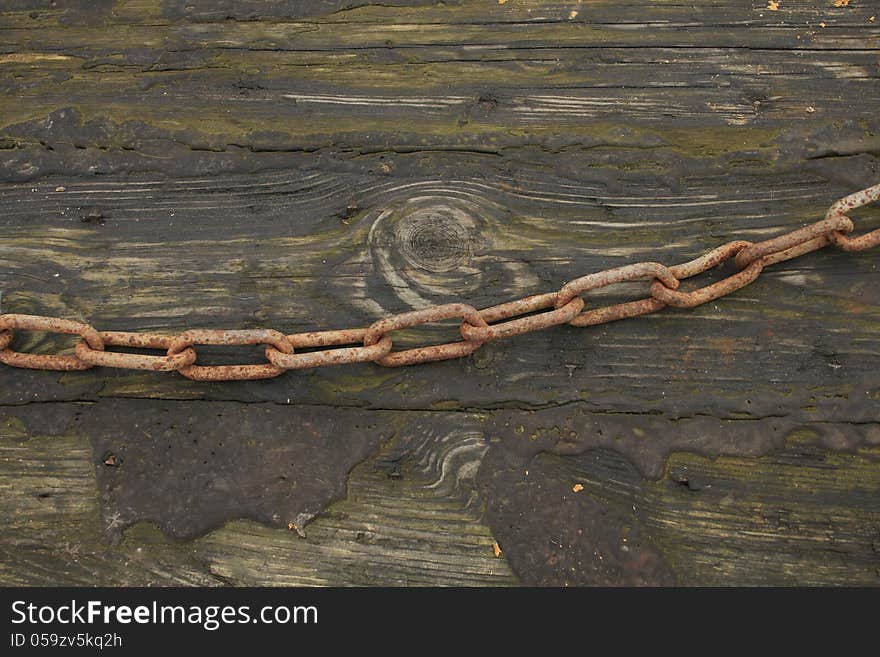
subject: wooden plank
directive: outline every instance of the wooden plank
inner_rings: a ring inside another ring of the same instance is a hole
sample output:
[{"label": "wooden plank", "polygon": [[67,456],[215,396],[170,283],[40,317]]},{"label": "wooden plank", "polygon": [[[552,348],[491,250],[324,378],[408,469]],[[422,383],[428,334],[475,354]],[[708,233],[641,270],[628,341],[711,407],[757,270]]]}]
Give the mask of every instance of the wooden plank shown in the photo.
[{"label": "wooden plank", "polygon": [[[191,542],[170,541],[148,520],[127,528],[120,543],[107,540],[124,526],[118,499],[104,487],[99,508],[97,491],[108,467],[122,471],[132,459],[121,450],[117,466],[104,465],[94,442],[75,432],[43,436],[8,418],[2,441],[3,531],[0,577],[10,584],[209,584],[265,585],[314,584],[508,584],[517,581],[507,568],[507,558],[528,584],[638,583],[741,584],[850,582],[876,584],[880,474],[877,447],[851,454],[831,453],[815,446],[815,437],[803,431],[790,438],[788,447],[764,458],[723,457],[713,461],[688,453],[673,453],[657,482],[648,481],[619,453],[604,449],[564,455],[550,453],[514,426],[503,449],[483,438],[486,415],[455,422],[461,414],[397,414],[400,436],[351,473],[346,499],[335,503],[299,533],[243,521],[230,522]],[[240,412],[235,404],[186,403],[189,408]],[[201,491],[201,480],[172,484],[175,495]],[[503,558],[494,558],[492,542],[499,540]],[[104,439],[117,431],[107,420]],[[260,473],[245,470],[242,474],[259,480]],[[620,430],[636,428],[619,421]],[[481,499],[489,501],[484,517]]]},{"label": "wooden plank", "polygon": [[[838,8],[800,1],[773,13],[762,3],[646,3],[466,2],[450,8],[420,2],[351,7],[346,3],[163,3],[142,1],[56,9],[23,3],[0,17],[0,250],[2,311],[44,313],[85,320],[102,329],[175,331],[190,327],[272,327],[286,332],[365,325],[391,313],[459,299],[480,307],[559,287],[580,274],[637,261],[682,262],[730,239],[760,240],[820,218],[832,200],[878,181],[877,57],[880,28],[869,5]],[[774,267],[737,294],[690,311],[673,311],[590,329],[560,328],[484,346],[468,359],[394,371],[367,364],[291,373],[270,381],[220,384],[192,383],[176,375],[97,370],[69,374],[0,370],[0,486],[4,495],[1,580],[10,583],[301,584],[878,583],[878,318],[875,255],[825,251]],[[451,323],[394,334],[396,345],[448,340],[456,328]],[[647,286],[638,282],[588,294],[589,305],[642,297]],[[72,343],[68,338],[22,333],[14,346],[41,353]],[[203,349],[211,363],[253,358],[256,351]],[[859,231],[877,226],[877,207],[854,214]]]}]

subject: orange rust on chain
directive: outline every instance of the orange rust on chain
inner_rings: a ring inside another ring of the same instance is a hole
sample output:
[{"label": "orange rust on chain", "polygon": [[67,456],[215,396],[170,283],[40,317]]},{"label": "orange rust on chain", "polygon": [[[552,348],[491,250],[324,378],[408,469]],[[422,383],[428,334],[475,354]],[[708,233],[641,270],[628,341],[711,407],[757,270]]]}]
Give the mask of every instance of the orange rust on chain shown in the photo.
[{"label": "orange rust on chain", "polygon": [[[666,305],[685,308],[694,307],[728,294],[754,281],[764,268],[764,258],[751,263],[739,272],[713,284],[691,291],[683,291],[666,287],[660,280],[654,281],[651,286],[652,297]],[[691,261],[670,267],[670,269],[678,279],[688,279],[715,267],[754,245],[750,242],[740,240],[724,244]]]},{"label": "orange rust on chain", "polygon": [[569,322],[572,326],[581,327],[593,326],[652,313],[664,308],[667,304],[650,297],[634,301],[625,302],[603,307],[589,309],[582,312]]},{"label": "orange rust on chain", "polygon": [[[92,349],[84,339],[75,345],[75,355],[82,361],[92,366],[154,371],[169,371],[178,370],[193,364],[196,359],[196,351],[190,346],[177,354],[161,356],[101,351]],[[175,336],[149,333],[113,332],[101,332],[100,335],[105,346],[112,346],[168,350]]]},{"label": "orange rust on chain", "polygon": [[[855,238],[847,237],[854,227],[846,212],[880,199],[880,184],[843,198],[832,205],[823,220],[757,244],[740,240],[726,243],[689,262],[667,267],[657,262],[643,262],[596,272],[570,281],[558,292],[539,294],[479,310],[462,303],[452,303],[404,313],[379,320],[367,328],[309,332],[286,335],[270,329],[234,330],[190,330],[174,336],[149,333],[99,332],[87,324],[58,318],[16,314],[0,315],[0,362],[16,367],[53,370],[82,370],[97,365],[140,370],[177,371],[194,380],[244,380],[274,377],[287,370],[368,361],[390,367],[467,356],[485,342],[567,323],[577,326],[589,326],[652,312],[668,306],[691,307],[722,297],[754,281],[765,267],[835,244],[845,251],[859,251],[880,245],[880,228]],[[420,347],[393,353],[390,332],[452,318],[462,319],[459,328],[463,341]],[[20,353],[9,349],[16,330],[31,330],[80,335],[82,340],[75,345],[74,355]],[[266,364],[197,366],[197,344],[216,345],[265,344]],[[609,285],[649,277],[651,297],[584,311],[583,293]],[[680,281],[700,274],[733,257],[741,271],[715,283],[693,291],[680,291]],[[164,356],[105,351],[107,346],[167,350]],[[295,349],[316,349],[306,353]]]},{"label": "orange rust on chain", "polygon": [[[0,315],[0,329],[9,330],[32,330],[74,335],[80,335],[92,349],[99,351],[103,350],[104,344],[98,332],[89,325],[71,320],[42,316],[17,314]],[[56,354],[51,355],[19,353],[5,347],[0,353],[0,362],[19,368],[69,371],[89,369],[93,366],[82,361],[75,356]]]},{"label": "orange rust on chain", "polygon": [[[363,338],[364,347],[369,347],[378,343],[388,332],[452,318],[461,318],[464,324],[471,324],[477,326],[487,326],[486,322],[474,307],[461,303],[451,303],[403,313],[377,321],[367,328]],[[391,352],[373,361],[387,367],[392,367],[441,360],[469,355],[480,346],[482,342],[465,339],[464,341],[408,349],[398,352]]]},{"label": "orange rust on chain", "polygon": [[651,277],[661,280],[672,289],[678,288],[678,280],[666,266],[655,262],[641,262],[589,274],[566,283],[559,292],[555,304],[557,308],[566,304],[573,298],[585,292],[607,286],[616,283],[630,281],[642,278]]},{"label": "orange rust on chain", "polygon": [[[484,309],[479,312],[485,323],[516,317],[505,322],[482,326],[476,326],[470,323],[463,323],[460,329],[462,336],[467,340],[481,342],[519,335],[541,329],[566,323],[574,317],[583,309],[584,301],[576,296],[560,308],[555,308],[558,293],[545,293],[524,298]],[[522,317],[517,316],[549,308],[550,311]]]},{"label": "orange rust on chain", "polygon": [[[187,331],[173,338],[167,350],[167,356],[174,356],[197,344],[226,346],[264,344],[272,346],[283,353],[291,353],[293,348],[283,333],[269,329],[224,330],[220,329],[198,329]],[[275,377],[287,371],[270,363],[260,364],[205,366],[190,364],[178,370],[184,377],[201,381],[239,380],[251,380]]]},{"label": "orange rust on chain", "polygon": [[[837,215],[819,221],[804,227],[771,239],[756,243],[738,253],[735,260],[737,266],[742,270],[757,259],[769,257],[766,262],[771,265],[823,247],[828,244],[826,235],[834,230],[846,233],[853,231],[853,224],[846,216]],[[798,248],[810,244],[807,250],[803,251]],[[822,242],[824,236],[827,241]]]},{"label": "orange rust on chain", "polygon": [[674,265],[669,268],[675,277],[680,280],[693,277],[719,265],[743,250],[752,246],[752,242],[741,240],[737,240],[722,245],[693,260],[678,265]]},{"label": "orange rust on chain", "polygon": [[720,281],[696,290],[684,292],[667,288],[659,281],[655,281],[651,287],[651,294],[660,301],[671,306],[683,308],[690,308],[713,300],[737,290],[754,281],[760,274],[763,269],[762,260],[758,259],[751,263],[744,269]]},{"label": "orange rust on chain", "polygon": [[829,245],[830,241],[828,235],[822,235],[783,250],[774,252],[764,256],[760,259],[763,265],[767,266],[792,259],[821,249]]},{"label": "orange rust on chain", "polygon": [[[878,184],[850,195],[834,203],[828,211],[826,218],[843,215],[847,212],[872,202],[880,201],[880,184]],[[832,231],[828,236],[829,240],[844,251],[853,252],[865,250],[877,246],[880,242],[880,229],[876,229],[857,237],[851,238],[841,231]]]},{"label": "orange rust on chain", "polygon": [[[651,262],[642,262],[597,272],[571,281],[562,288],[556,302],[557,307],[561,304],[586,292],[614,284],[649,277],[664,281],[669,287],[677,288],[678,282],[672,272],[663,264]],[[616,304],[588,310],[575,316],[569,323],[579,327],[591,326],[650,313],[663,308],[664,304],[651,297],[640,300]]]},{"label": "orange rust on chain", "polygon": [[[680,279],[690,278],[720,264],[753,244],[742,239],[719,246],[691,261],[669,267],[666,279],[675,282],[671,288],[658,277],[652,282],[651,291],[652,297],[589,310],[580,314],[569,323],[575,326],[593,326],[631,317],[635,317],[660,310],[668,305],[678,305],[687,301],[693,303],[698,297],[686,292],[676,292],[680,283]],[[664,292],[654,293],[655,285],[671,293],[668,298],[677,300],[676,304],[660,297]],[[637,264],[632,270],[634,274],[640,271]],[[700,292],[701,295],[708,296],[709,292]],[[733,285],[736,281],[727,284]]]},{"label": "orange rust on chain", "polygon": [[302,353],[295,353],[295,349],[357,344],[363,342],[368,329],[345,329],[341,330],[313,332],[286,335],[294,351],[288,354],[282,352],[271,346],[266,346],[265,355],[272,365],[285,369],[298,369],[377,360],[387,355],[392,350],[392,339],[385,335],[376,343],[369,346],[347,347]]}]

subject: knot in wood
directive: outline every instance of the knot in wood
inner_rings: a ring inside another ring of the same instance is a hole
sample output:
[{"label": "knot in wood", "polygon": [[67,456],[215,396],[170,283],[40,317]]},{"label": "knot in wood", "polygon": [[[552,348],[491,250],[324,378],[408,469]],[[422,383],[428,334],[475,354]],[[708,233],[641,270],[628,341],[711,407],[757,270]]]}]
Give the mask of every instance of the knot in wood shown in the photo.
[{"label": "knot in wood", "polygon": [[461,209],[448,206],[438,206],[424,209],[408,216],[396,226],[395,235],[397,245],[401,255],[411,266],[434,272],[449,272],[470,264],[473,254],[473,239],[469,224]]},{"label": "knot in wood", "polygon": [[433,202],[402,208],[395,214],[392,226],[394,247],[408,266],[430,272],[442,273],[455,271],[470,264],[473,255],[478,223],[468,208],[456,204],[450,199],[433,199]]},{"label": "knot in wood", "polygon": [[487,260],[479,255],[488,248],[496,229],[499,208],[479,197],[450,189],[436,189],[432,185],[430,192],[404,199],[394,199],[375,210],[369,238],[370,255],[378,281],[371,297],[381,297],[381,290],[392,290],[397,297],[413,308],[423,307],[438,298],[471,294],[485,287],[489,279],[504,280],[504,274],[498,271],[491,258]]}]

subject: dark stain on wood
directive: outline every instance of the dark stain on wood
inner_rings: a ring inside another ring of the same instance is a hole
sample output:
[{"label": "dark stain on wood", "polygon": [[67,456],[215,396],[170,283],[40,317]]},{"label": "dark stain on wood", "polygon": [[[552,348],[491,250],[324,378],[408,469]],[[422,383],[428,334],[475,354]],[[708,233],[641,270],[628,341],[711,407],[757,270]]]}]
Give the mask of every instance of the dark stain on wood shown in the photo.
[{"label": "dark stain on wood", "polygon": [[[0,56],[0,282],[3,311],[51,314],[88,321],[101,329],[174,331],[192,327],[271,327],[288,332],[365,325],[389,313],[460,299],[479,307],[558,288],[567,280],[598,269],[644,260],[678,263],[730,239],[758,240],[819,218],[833,200],[880,178],[877,59],[880,31],[869,7],[796,7],[773,13],[742,3],[689,6],[664,3],[518,3],[188,2],[19,3],[2,14],[4,42]],[[880,576],[880,398],[876,256],[825,251],[774,267],[736,295],[690,311],[672,311],[593,329],[561,328],[485,346],[467,359],[394,371],[367,364],[294,373],[269,381],[209,385],[170,375],[100,370],[64,374],[0,370],[0,577],[5,583],[280,584],[579,584],[878,583]],[[13,347],[43,353],[71,344],[66,337],[22,333]],[[635,282],[588,295],[588,306],[645,295],[646,286]],[[452,323],[395,334],[401,345],[450,338]],[[244,362],[259,350],[203,349],[207,362]],[[864,208],[854,218],[859,229],[877,226],[878,208]]]},{"label": "dark stain on wood", "polygon": [[[380,413],[365,418],[351,409],[289,408],[274,404],[234,404],[215,402],[155,402],[147,400],[110,400],[97,405],[60,404],[53,415],[66,417],[62,432],[86,435],[91,441],[98,487],[108,539],[119,541],[123,529],[140,520],[150,520],[170,535],[182,539],[201,535],[235,517],[247,518],[298,532],[329,503],[345,496],[345,478],[352,467],[374,453],[393,433]],[[16,415],[31,432],[36,429],[30,416],[43,411],[26,405]],[[124,427],[118,427],[113,418],[126,418]]]}]

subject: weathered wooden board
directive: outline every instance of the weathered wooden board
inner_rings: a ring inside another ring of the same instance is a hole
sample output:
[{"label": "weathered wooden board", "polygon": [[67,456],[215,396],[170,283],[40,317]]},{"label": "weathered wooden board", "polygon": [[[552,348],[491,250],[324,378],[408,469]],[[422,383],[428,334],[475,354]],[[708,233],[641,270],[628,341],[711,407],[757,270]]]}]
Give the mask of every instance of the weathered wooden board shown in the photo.
[{"label": "weathered wooden board", "polygon": [[[460,2],[174,2],[16,2],[0,14],[0,282],[3,311],[58,315],[87,321],[101,329],[176,331],[186,327],[268,327],[289,331],[365,325],[386,314],[453,300],[484,306],[557,287],[589,271],[642,260],[680,263],[730,239],[761,239],[819,218],[834,199],[880,180],[880,6],[874,2],[782,2],[777,12],[760,2]],[[34,584],[880,584],[880,301],[876,255],[825,251],[774,267],[737,294],[690,311],[670,311],[591,329],[560,328],[487,345],[466,359],[393,371],[369,364],[296,372],[269,381],[205,384],[174,375],[97,370],[67,374],[0,369],[0,582]],[[14,347],[43,353],[71,343],[69,339],[23,332]],[[401,345],[453,337],[449,324],[399,333]],[[645,295],[639,282],[588,295],[589,305]],[[217,363],[257,357],[257,350],[199,350]],[[859,230],[879,225],[876,206],[854,215]]]}]

